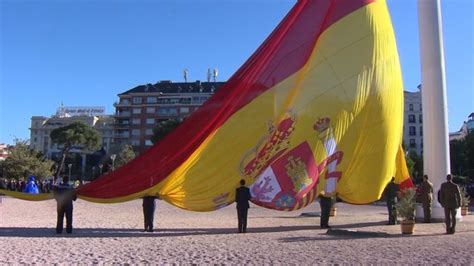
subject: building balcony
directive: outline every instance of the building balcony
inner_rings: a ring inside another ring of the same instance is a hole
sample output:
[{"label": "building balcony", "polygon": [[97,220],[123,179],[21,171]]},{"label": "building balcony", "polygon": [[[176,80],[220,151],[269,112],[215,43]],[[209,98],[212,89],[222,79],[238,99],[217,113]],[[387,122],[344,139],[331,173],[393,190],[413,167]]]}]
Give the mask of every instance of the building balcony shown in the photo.
[{"label": "building balcony", "polygon": [[131,115],[131,113],[129,112],[119,112],[121,113],[117,113],[116,112],[115,117],[130,117]]},{"label": "building balcony", "polygon": [[120,128],[126,129],[130,128],[130,124],[116,123],[114,125],[115,130],[116,129],[122,129]]},{"label": "building balcony", "polygon": [[115,108],[120,107],[126,107],[131,105],[131,103],[129,102],[123,102],[117,103],[116,101],[113,105]]},{"label": "building balcony", "polygon": [[129,138],[130,136],[130,134],[128,133],[115,133],[114,136],[114,138]]}]

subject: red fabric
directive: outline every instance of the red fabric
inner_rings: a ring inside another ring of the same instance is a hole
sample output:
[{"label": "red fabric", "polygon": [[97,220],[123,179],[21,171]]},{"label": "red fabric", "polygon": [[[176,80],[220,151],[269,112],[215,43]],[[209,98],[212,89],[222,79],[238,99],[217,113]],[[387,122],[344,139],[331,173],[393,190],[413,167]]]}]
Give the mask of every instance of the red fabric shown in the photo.
[{"label": "red fabric", "polygon": [[400,190],[403,190],[407,188],[411,188],[415,186],[414,185],[410,177],[408,177],[408,178],[404,180],[404,181],[400,183],[399,188],[400,186]]},{"label": "red fabric", "polygon": [[175,169],[185,161],[206,138],[210,134],[236,112],[268,89],[299,70],[307,61],[321,32],[341,18],[357,9],[376,0],[300,0],[268,38],[236,73],[219,89],[215,95],[174,131],[133,161],[115,171],[104,176],[93,182],[78,188],[78,193],[82,196],[105,199],[125,196],[142,191],[157,184],[165,178]]}]

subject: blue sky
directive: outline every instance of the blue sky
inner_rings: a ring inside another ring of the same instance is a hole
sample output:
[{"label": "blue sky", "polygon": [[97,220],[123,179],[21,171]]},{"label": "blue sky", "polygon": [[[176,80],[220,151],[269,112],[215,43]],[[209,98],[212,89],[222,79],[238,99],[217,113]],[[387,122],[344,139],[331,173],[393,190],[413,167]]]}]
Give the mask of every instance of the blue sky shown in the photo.
[{"label": "blue sky", "polygon": [[[207,69],[216,67],[220,70],[218,80],[227,80],[247,59],[293,6],[294,0],[127,0],[74,0],[0,0],[0,143],[13,143],[14,138],[29,139],[30,117],[36,115],[51,116],[62,102],[67,106],[106,106],[106,113],[113,113],[113,103],[118,99],[117,95],[137,85],[165,80],[183,81],[183,68],[189,68],[189,80],[206,80]],[[442,0],[442,6],[448,99],[449,131],[457,131],[469,114],[474,111],[474,59],[473,26],[474,0]],[[387,0],[395,29],[402,67],[405,89],[413,92],[420,81],[417,9],[416,0]]]}]

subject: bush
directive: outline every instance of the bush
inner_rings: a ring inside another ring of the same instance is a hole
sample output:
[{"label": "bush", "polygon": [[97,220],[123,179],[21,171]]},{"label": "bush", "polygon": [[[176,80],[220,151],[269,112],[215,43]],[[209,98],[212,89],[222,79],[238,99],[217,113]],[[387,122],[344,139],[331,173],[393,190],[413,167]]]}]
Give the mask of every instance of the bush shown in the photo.
[{"label": "bush", "polygon": [[395,207],[397,211],[398,216],[402,218],[404,220],[414,220],[415,218],[415,199],[416,193],[414,188],[408,188],[401,191],[399,200],[396,204]]},{"label": "bush", "polygon": [[466,187],[460,187],[461,205],[461,207],[468,207],[470,202],[470,196],[467,191]]}]

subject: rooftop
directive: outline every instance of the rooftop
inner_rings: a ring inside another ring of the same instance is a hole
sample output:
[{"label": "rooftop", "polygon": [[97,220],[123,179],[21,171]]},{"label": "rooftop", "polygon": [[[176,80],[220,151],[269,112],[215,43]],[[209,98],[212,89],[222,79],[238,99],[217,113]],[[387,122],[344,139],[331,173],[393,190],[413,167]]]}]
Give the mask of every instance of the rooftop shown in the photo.
[{"label": "rooftop", "polygon": [[212,93],[226,82],[202,82],[198,80],[194,82],[182,82],[174,83],[168,80],[163,80],[165,81],[160,81],[155,84],[150,84],[140,85],[118,95],[123,95],[139,93],[175,93]]}]

